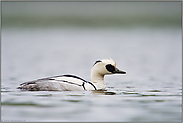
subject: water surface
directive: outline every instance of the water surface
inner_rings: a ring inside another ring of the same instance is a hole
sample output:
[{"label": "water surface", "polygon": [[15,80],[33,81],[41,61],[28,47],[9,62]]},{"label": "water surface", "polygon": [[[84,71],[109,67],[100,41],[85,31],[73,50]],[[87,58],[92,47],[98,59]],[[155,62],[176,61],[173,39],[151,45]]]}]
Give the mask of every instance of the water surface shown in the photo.
[{"label": "water surface", "polygon": [[[123,28],[125,29],[117,28],[58,28],[6,28],[2,30],[1,51],[1,113],[1,120],[4,121],[88,121],[112,121],[131,122],[135,121],[144,122],[149,121],[180,122],[182,111],[182,78],[181,29],[177,28]],[[93,64],[96,60],[110,57],[113,58],[116,62],[118,68],[127,72],[127,75],[110,75],[105,77],[105,81],[107,85],[107,91],[68,91],[64,92],[52,91],[41,91],[37,92],[21,91],[15,88],[22,82],[40,78],[63,74],[72,74],[77,75],[87,80],[90,80],[90,71]]]}]

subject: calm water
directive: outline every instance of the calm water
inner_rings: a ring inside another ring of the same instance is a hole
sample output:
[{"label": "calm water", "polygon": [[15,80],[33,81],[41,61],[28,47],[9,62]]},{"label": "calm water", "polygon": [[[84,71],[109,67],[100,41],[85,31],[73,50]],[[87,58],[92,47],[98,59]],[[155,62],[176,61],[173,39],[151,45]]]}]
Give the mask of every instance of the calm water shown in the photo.
[{"label": "calm water", "polygon": [[[165,121],[178,122],[182,121],[182,56],[181,29],[175,28],[142,28],[130,29],[108,28],[104,29],[90,28],[28,28],[30,29],[22,28],[7,28],[2,30],[1,47],[1,115],[1,121],[115,121],[128,122],[137,121],[141,122],[146,121]],[[22,82],[55,75],[66,74],[72,74],[77,75],[87,80],[90,80],[90,71],[93,64],[96,60],[110,57],[117,62],[117,67],[127,72],[127,75],[110,75],[105,77],[105,81],[107,85],[107,91],[74,91],[60,92],[50,91],[30,92],[17,90],[16,87]]]}]

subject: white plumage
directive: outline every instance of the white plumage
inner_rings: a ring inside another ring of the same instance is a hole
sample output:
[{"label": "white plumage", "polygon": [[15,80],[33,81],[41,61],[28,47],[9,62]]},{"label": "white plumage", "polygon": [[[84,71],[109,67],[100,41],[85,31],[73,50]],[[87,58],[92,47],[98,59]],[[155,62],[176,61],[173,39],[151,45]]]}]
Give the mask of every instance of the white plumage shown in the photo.
[{"label": "white plumage", "polygon": [[77,76],[73,75],[62,75],[45,78],[35,80],[22,83],[18,89],[32,91],[75,91],[92,90],[105,90],[106,88],[106,86],[104,80],[104,76],[108,74],[115,74],[117,73],[122,74],[126,74],[126,72],[122,71],[117,68],[116,67],[116,62],[114,62],[111,58],[109,59],[105,59],[96,61],[93,66],[91,70],[91,82],[85,80]]}]

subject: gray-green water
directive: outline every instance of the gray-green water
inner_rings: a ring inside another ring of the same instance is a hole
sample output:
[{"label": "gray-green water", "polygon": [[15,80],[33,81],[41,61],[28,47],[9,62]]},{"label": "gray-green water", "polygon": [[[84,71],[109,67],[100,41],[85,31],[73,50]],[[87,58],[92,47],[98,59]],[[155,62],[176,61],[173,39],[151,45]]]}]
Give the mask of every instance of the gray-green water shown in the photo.
[{"label": "gray-green water", "polygon": [[[149,122],[163,121],[166,122],[182,122],[182,57],[181,6],[181,2],[2,2],[1,57],[1,121],[7,122],[44,121],[92,121]],[[118,68],[127,72],[127,75],[111,75],[105,76],[105,80],[107,87],[107,91],[68,91],[64,92],[48,91],[31,92],[16,90],[17,86],[23,82],[40,78],[64,74],[74,74],[90,81],[90,70],[95,61],[101,59],[110,57],[116,61]]]},{"label": "gray-green water", "polygon": [[[2,41],[1,80],[1,120],[4,121],[142,121],[181,121],[182,92],[181,59],[181,29],[163,28],[159,29],[155,28],[129,29],[106,29],[74,28],[20,29],[7,28],[2,30]],[[99,91],[63,92],[30,92],[17,90],[16,87],[22,82],[39,78],[63,74],[67,73],[77,75],[87,80],[90,80],[90,69],[95,61],[103,58],[112,57],[117,63],[117,67],[128,72],[126,75],[110,75],[105,77],[105,81],[107,85],[107,91]]]}]

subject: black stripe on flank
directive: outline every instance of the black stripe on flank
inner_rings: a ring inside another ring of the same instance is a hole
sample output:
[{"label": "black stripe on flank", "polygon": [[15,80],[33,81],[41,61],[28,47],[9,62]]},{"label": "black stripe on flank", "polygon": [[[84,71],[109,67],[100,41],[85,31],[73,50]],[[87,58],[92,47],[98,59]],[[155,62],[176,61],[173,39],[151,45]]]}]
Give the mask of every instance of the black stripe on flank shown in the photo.
[{"label": "black stripe on flank", "polygon": [[65,82],[71,84],[72,84],[79,86],[83,86],[72,82],[61,80],[56,80],[58,81]]},{"label": "black stripe on flank", "polygon": [[[77,76],[73,75],[63,75],[63,76],[76,78],[81,80],[90,84],[94,87],[95,90],[97,90],[95,86],[93,85],[94,84],[81,78]],[[84,82],[82,85],[84,89],[85,91],[86,89],[84,86]],[[103,62],[101,61],[95,61],[98,62]],[[75,84],[74,82],[73,84]],[[81,86],[80,84],[79,86]]]},{"label": "black stripe on flank", "polygon": [[73,75],[63,75],[63,76],[76,78],[81,80],[85,82],[87,82],[87,81],[77,76]]},{"label": "black stripe on flank", "polygon": [[87,81],[81,78],[74,75],[59,75],[55,76],[44,78],[39,79],[35,80],[22,83],[19,85],[23,85],[34,84],[37,82],[45,80],[57,80],[54,78],[58,77],[62,77],[63,76],[67,77],[71,77],[79,79],[85,82],[87,82]]},{"label": "black stripe on flank", "polygon": [[[82,80],[83,81],[90,84],[94,87],[95,90],[97,90],[95,86],[93,85],[94,84],[81,78],[77,76],[73,75],[65,74],[67,75],[53,76],[55,77],[59,77],[63,76],[67,77],[71,77]],[[61,80],[59,81],[67,82],[71,84],[74,84],[79,86],[83,86],[84,90],[86,90],[85,86],[84,88],[84,83],[81,85],[70,82]],[[103,62],[101,61],[96,61],[96,63],[95,64],[99,62]],[[57,79],[57,81],[58,81],[58,80]]]},{"label": "black stripe on flank", "polygon": [[84,81],[82,85],[84,89],[85,91],[86,89],[84,85],[85,84]]},{"label": "black stripe on flank", "polygon": [[95,90],[97,90],[96,87],[92,84],[94,83],[88,82],[90,84],[94,87]]}]

